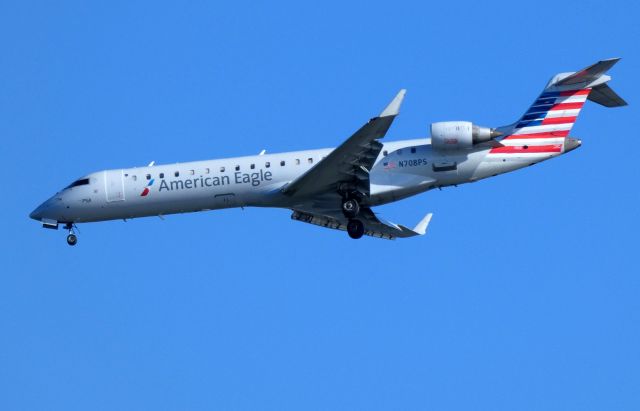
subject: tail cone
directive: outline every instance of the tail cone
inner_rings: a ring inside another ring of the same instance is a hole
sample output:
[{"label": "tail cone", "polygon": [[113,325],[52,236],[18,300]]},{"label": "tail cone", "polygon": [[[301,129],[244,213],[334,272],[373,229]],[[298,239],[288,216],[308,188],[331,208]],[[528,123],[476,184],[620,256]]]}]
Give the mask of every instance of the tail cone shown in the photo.
[{"label": "tail cone", "polygon": [[581,146],[582,142],[580,139],[571,138],[567,137],[568,138],[565,138],[563,150],[565,154],[566,153],[571,151]]}]

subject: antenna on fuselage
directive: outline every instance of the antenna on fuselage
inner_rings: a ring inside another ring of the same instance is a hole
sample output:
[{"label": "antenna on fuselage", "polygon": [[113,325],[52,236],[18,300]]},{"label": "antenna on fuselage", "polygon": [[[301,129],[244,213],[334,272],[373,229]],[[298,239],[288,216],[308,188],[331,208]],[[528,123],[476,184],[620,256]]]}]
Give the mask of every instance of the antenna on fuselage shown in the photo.
[{"label": "antenna on fuselage", "polygon": [[265,154],[266,153],[266,149],[264,149],[258,154],[261,156]]},{"label": "antenna on fuselage", "polygon": [[154,166],[155,162],[156,161],[151,161],[148,165],[148,167],[150,167]]}]

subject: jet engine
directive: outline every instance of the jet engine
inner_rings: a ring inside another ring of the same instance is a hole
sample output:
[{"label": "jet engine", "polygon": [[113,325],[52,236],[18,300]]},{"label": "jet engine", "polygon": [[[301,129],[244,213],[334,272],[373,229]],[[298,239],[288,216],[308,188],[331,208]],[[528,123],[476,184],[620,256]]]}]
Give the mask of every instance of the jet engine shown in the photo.
[{"label": "jet engine", "polygon": [[475,125],[467,121],[452,121],[448,122],[437,122],[431,124],[431,139],[433,147],[438,150],[458,150],[472,148],[474,145],[492,140],[502,134],[495,129]]}]

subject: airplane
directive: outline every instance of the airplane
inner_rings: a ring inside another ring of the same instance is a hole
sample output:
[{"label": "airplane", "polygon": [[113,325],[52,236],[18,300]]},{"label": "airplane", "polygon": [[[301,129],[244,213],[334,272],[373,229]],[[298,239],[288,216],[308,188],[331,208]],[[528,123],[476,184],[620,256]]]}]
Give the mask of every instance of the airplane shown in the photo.
[{"label": "airplane", "polygon": [[291,219],[328,228],[346,231],[351,238],[358,239],[365,235],[386,239],[407,238],[425,234],[433,214],[428,214],[413,228],[385,221],[374,213],[373,207],[397,201],[433,189],[473,182],[526,167],[570,152],[581,146],[581,140],[568,136],[586,100],[608,107],[620,107],[628,104],[606,84],[612,79],[606,73],[620,58],[600,61],[580,71],[561,73],[554,75],[533,103],[517,121],[509,125],[492,128],[480,126],[468,121],[451,121],[431,123],[431,138],[381,142],[398,113],[406,91],[402,89],[379,115],[371,119],[338,147],[271,154],[262,151],[259,155],[162,165],[151,163],[146,167],[104,170],[83,176],[38,206],[29,216],[47,228],[56,229],[61,225],[68,231],[67,243],[73,246],[78,242],[74,229],[77,223],[155,216],[238,207],[274,207],[291,209]]}]

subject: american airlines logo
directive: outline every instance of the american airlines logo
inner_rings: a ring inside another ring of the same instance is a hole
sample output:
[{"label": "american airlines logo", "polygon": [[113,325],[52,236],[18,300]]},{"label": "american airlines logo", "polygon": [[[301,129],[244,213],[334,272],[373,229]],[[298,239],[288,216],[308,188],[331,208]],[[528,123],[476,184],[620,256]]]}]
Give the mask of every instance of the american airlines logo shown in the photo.
[{"label": "american airlines logo", "polygon": [[147,185],[143,190],[140,195],[140,196],[144,197],[148,195],[150,192],[150,188],[153,184],[154,183],[154,179],[151,179]]}]

